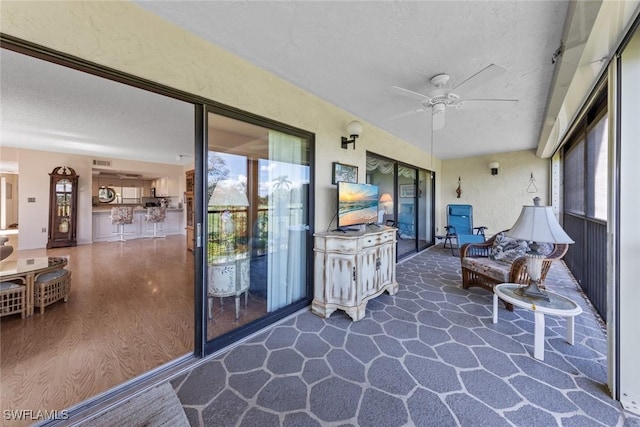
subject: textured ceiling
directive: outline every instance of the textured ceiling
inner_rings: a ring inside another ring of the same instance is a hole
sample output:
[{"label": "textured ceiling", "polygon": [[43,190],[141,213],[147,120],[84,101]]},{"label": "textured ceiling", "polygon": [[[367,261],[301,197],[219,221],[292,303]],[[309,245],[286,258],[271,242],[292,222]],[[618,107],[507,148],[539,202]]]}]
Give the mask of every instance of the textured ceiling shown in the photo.
[{"label": "textured ceiling", "polygon": [[420,108],[419,102],[390,91],[391,86],[399,86],[426,94],[431,87],[429,81],[434,74],[448,73],[453,87],[492,63],[506,67],[508,72],[467,94],[471,98],[507,98],[520,100],[514,107],[494,106],[478,109],[447,109],[445,128],[434,132],[434,153],[443,159],[536,148],[554,70],[550,57],[559,46],[568,5],[568,1],[518,1],[353,1],[347,2],[325,1],[262,2],[250,1],[136,1],[138,5],[332,103],[428,151],[431,143],[431,121],[430,110],[396,119],[392,117]]},{"label": "textured ceiling", "polygon": [[[67,152],[98,157],[109,157],[163,163],[182,163],[193,161],[194,130],[193,125],[194,109],[193,105],[45,61],[5,49],[0,49],[1,72],[0,77],[0,89],[2,96],[1,122],[2,130],[0,142],[3,146],[17,147],[38,150]],[[181,161],[175,160],[178,154],[192,154]]]},{"label": "textured ceiling", "polygon": [[[392,85],[428,94],[432,75],[448,73],[453,87],[494,62],[508,69],[507,73],[463,95],[481,99],[499,98],[518,99],[517,103],[506,108],[498,105],[477,109],[447,109],[444,129],[433,132],[433,154],[444,159],[536,148],[554,71],[550,56],[559,47],[568,1],[421,1],[417,2],[389,1],[273,1],[140,1],[135,3],[355,115],[427,151],[431,150],[432,135],[430,110],[392,119],[421,107],[420,102],[391,91]],[[1,49],[2,145],[75,152],[175,164],[175,155],[193,152],[193,109],[191,105]],[[150,144],[144,150],[138,149],[145,141]]]}]

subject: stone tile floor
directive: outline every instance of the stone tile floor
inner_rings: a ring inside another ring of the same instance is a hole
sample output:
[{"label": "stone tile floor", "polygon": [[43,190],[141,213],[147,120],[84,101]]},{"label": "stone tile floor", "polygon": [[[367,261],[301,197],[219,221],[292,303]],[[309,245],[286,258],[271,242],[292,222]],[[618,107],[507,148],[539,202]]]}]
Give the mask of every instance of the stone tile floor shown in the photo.
[{"label": "stone tile floor", "polygon": [[555,263],[547,279],[547,288],[571,298],[582,306],[584,313],[576,317],[575,346],[565,343],[565,319],[546,315],[545,361],[533,359],[533,312],[521,309],[509,312],[500,306],[499,323],[492,324],[492,296],[482,289],[462,290],[459,259],[440,247],[433,247],[397,265],[397,278],[401,290],[394,296],[384,294],[368,303],[366,318],[354,323],[339,310],[328,319],[322,319],[309,312],[302,312],[266,330],[226,352],[211,358],[189,372],[171,381],[193,426],[510,426],[640,426],[640,418],[622,410],[621,405],[608,397],[606,385],[606,336],[601,321],[583,295],[562,263]]}]

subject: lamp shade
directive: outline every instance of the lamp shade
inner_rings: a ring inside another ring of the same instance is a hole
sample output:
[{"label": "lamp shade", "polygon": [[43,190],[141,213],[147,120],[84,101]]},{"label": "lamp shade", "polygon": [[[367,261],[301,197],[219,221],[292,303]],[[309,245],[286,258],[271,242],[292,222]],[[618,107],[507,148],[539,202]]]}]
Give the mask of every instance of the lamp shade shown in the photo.
[{"label": "lamp shade", "polygon": [[239,189],[234,181],[230,180],[222,180],[217,183],[209,200],[208,206],[250,206],[245,192]]},{"label": "lamp shade", "polygon": [[522,210],[519,217],[514,225],[505,235],[516,239],[541,243],[547,243],[570,244],[574,242],[566,233],[559,224],[550,206],[523,206]]},{"label": "lamp shade", "polygon": [[378,201],[383,203],[388,202],[393,202],[392,195],[391,197],[390,193],[383,193]]}]

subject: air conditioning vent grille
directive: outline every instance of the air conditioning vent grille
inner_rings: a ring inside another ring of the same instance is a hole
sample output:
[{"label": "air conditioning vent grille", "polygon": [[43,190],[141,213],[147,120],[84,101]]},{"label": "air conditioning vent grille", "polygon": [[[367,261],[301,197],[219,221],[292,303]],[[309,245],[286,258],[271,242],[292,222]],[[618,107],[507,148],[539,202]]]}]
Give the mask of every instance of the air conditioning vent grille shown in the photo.
[{"label": "air conditioning vent grille", "polygon": [[111,161],[109,160],[102,160],[94,159],[93,162],[93,166],[111,167]]}]

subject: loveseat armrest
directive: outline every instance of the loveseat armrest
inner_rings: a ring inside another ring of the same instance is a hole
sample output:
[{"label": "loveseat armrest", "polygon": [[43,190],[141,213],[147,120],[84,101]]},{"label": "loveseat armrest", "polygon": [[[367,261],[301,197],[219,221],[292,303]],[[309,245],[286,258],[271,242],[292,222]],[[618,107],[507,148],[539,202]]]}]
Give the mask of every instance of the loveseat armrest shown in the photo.
[{"label": "loveseat armrest", "polygon": [[547,260],[557,260],[562,259],[568,250],[569,246],[568,244],[554,244],[554,247],[552,252],[548,255],[546,257]]}]

